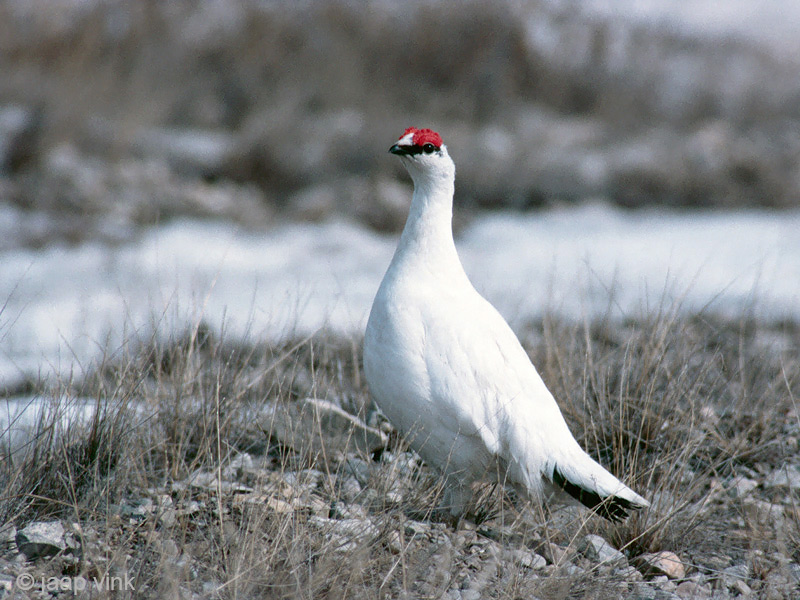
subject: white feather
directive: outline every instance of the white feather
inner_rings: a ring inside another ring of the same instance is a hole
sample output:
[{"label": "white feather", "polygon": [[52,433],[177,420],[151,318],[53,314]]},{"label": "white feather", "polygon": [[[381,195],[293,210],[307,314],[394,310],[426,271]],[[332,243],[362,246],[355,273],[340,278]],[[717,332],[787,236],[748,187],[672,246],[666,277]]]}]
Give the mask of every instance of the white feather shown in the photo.
[{"label": "white feather", "polygon": [[365,333],[364,367],[371,394],[382,411],[427,463],[444,471],[449,492],[446,497],[453,515],[461,514],[469,497],[469,483],[491,475],[538,497],[543,478],[552,481],[554,468],[569,482],[599,495],[621,497],[636,507],[647,506],[647,501],[617,480],[579,447],[569,430],[556,403],[510,327],[494,307],[475,290],[459,262],[451,229],[455,167],[444,145],[439,153],[403,156],[403,161],[414,181],[415,188],[409,215],[396,251],[375,298]]}]

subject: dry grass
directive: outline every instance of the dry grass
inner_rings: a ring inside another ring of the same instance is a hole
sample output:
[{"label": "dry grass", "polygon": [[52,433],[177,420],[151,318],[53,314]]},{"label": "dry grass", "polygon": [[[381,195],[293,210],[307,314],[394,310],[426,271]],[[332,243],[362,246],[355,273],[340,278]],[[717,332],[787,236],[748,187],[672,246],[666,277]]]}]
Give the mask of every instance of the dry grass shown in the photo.
[{"label": "dry grass", "polygon": [[[792,323],[767,324],[666,311],[625,323],[569,323],[550,318],[526,329],[527,347],[580,440],[590,452],[653,501],[653,507],[616,526],[575,508],[533,508],[495,488],[488,488],[474,521],[459,531],[429,518],[440,492],[436,475],[404,453],[399,439],[380,454],[358,449],[350,430],[317,439],[309,429],[304,448],[278,439],[261,409],[266,405],[296,405],[309,397],[327,399],[377,426],[360,370],[360,341],[323,334],[278,345],[245,342],[232,344],[202,328],[170,340],[133,343],[89,378],[41,388],[40,393],[66,406],[74,398],[95,398],[99,409],[90,426],[55,436],[55,417],[44,418],[39,439],[23,460],[7,457],[0,465],[2,521],[22,527],[28,521],[55,518],[78,526],[85,552],[72,562],[38,561],[36,568],[59,568],[61,574],[129,573],[135,583],[134,597],[153,598],[192,593],[200,598],[437,598],[468,580],[487,598],[616,598],[627,590],[626,576],[570,556],[569,551],[585,533],[598,532],[629,557],[664,549],[678,553],[694,571],[709,575],[734,560],[750,564],[756,576],[748,583],[759,590],[758,572],[767,576],[775,553],[800,561],[797,505],[785,511],[780,527],[758,513],[773,492],[761,487],[745,498],[731,494],[731,482],[743,475],[757,479],[789,462],[797,462],[800,425],[795,401],[800,383],[799,329]],[[511,560],[508,551],[543,552],[548,541],[567,549],[567,558],[540,571]]]},{"label": "dry grass", "polygon": [[749,550],[789,550],[788,544],[764,533],[753,537],[755,524],[745,517],[741,499],[731,498],[728,485],[734,478],[770,472],[795,459],[798,438],[787,433],[797,430],[797,414],[794,402],[800,377],[796,351],[799,337],[796,325],[782,323],[766,326],[745,318],[738,323],[702,314],[689,318],[671,312],[618,327],[605,323],[575,326],[546,327],[542,369],[584,446],[637,488],[646,490],[654,505],[653,509],[632,519],[614,531],[604,528],[617,544],[629,544],[633,553],[680,549],[692,555],[699,566],[716,553],[744,558]]}]

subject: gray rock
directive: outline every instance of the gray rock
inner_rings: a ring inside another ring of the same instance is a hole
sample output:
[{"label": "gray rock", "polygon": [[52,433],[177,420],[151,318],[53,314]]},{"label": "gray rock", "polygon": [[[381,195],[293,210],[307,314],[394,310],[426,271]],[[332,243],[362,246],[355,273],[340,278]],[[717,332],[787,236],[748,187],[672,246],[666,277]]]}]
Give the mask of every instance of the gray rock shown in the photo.
[{"label": "gray rock", "polygon": [[363,489],[361,485],[357,479],[353,477],[341,477],[339,480],[339,485],[337,486],[339,497],[346,502],[353,503],[361,496]]},{"label": "gray rock", "polygon": [[178,557],[182,553],[176,542],[172,539],[162,539],[160,545],[160,550],[163,555],[167,557],[172,558]]},{"label": "gray rock", "polygon": [[16,578],[13,576],[8,574],[2,573],[0,576],[0,598],[6,598],[6,595],[11,593],[13,589]]},{"label": "gray rock", "polygon": [[202,469],[198,469],[187,478],[186,483],[191,487],[203,489],[212,493],[219,492],[223,494],[227,494],[248,493],[253,492],[253,488],[238,482],[225,479],[219,481],[216,471],[211,471]]},{"label": "gray rock", "polygon": [[783,488],[791,490],[800,490],[800,468],[792,465],[786,465],[768,474],[764,481],[765,488]]},{"label": "gray rock", "polygon": [[764,597],[770,600],[773,598],[796,598],[796,587],[790,580],[789,574],[782,569],[775,569],[767,573],[763,580]]},{"label": "gray rock", "polygon": [[718,578],[723,582],[725,586],[729,588],[733,587],[736,582],[746,580],[748,577],[749,569],[746,564],[738,564],[726,568],[721,571]]},{"label": "gray rock", "polygon": [[252,472],[255,468],[255,462],[250,454],[245,452],[242,452],[235,455],[222,470],[222,474],[223,478],[240,478],[244,472]]},{"label": "gray rock", "polygon": [[346,472],[347,472],[354,476],[360,485],[367,485],[371,472],[371,466],[365,461],[356,457],[349,457],[346,462],[345,467]]},{"label": "gray rock", "polygon": [[79,551],[79,545],[72,534],[65,531],[63,524],[59,521],[51,521],[47,522],[32,522],[16,533],[16,543],[19,550],[29,561],[44,556],[53,556],[57,554],[67,552],[75,554]]},{"label": "gray rock", "polygon": [[624,554],[610,545],[605,539],[597,535],[591,534],[585,536],[579,545],[578,550],[589,559],[595,562],[608,565],[619,566],[623,566],[627,565],[627,559]]},{"label": "gray rock", "polygon": [[379,529],[368,519],[359,518],[351,519],[333,519],[312,515],[309,519],[309,523],[323,531],[326,537],[332,544],[331,550],[345,552],[354,550],[359,546],[367,543],[379,535]]},{"label": "gray rock", "polygon": [[381,456],[381,462],[387,464],[391,464],[393,469],[396,469],[399,473],[409,474],[414,472],[418,467],[420,463],[418,457],[412,452],[399,452],[401,453],[384,452]]},{"label": "gray rock", "polygon": [[678,586],[665,575],[658,575],[660,576],[653,577],[650,581],[651,584],[659,587],[660,589],[673,592]]},{"label": "gray rock", "polygon": [[484,593],[489,583],[497,574],[499,566],[499,552],[496,545],[493,543],[487,545],[485,550],[476,565],[477,571],[470,575],[468,585],[461,592],[464,599],[480,600],[488,595]]},{"label": "gray rock", "polygon": [[750,496],[745,498],[742,503],[746,518],[754,522],[766,525],[770,525],[778,530],[782,528],[785,521],[784,514],[784,510],[782,505],[762,500]]},{"label": "gray rock", "polygon": [[674,553],[667,551],[650,554],[644,554],[636,558],[636,563],[643,574],[659,576],[664,575],[671,579],[683,579],[685,576],[685,568],[680,558]]},{"label": "gray rock", "polygon": [[641,581],[643,578],[641,574],[635,567],[628,565],[629,566],[619,567],[613,570],[612,574],[617,577],[621,580],[632,582]]},{"label": "gray rock", "polygon": [[322,472],[316,469],[304,469],[299,471],[288,471],[283,474],[283,480],[291,486],[300,489],[312,489],[316,488],[325,476]]},{"label": "gray rock", "polygon": [[529,550],[521,549],[507,549],[503,551],[503,559],[512,562],[518,566],[530,569],[538,569],[544,567],[547,563],[544,557]]},{"label": "gray rock", "polygon": [[403,492],[399,489],[391,489],[386,492],[383,497],[384,502],[388,505],[400,506],[404,501],[405,496]]},{"label": "gray rock", "polygon": [[681,600],[681,597],[671,591],[667,591],[648,583],[634,583],[630,593],[627,597],[627,600]]},{"label": "gray rock", "polygon": [[787,574],[795,586],[800,586],[800,564],[796,563],[789,563],[786,567]]},{"label": "gray rock", "polygon": [[753,479],[745,477],[736,477],[731,483],[729,489],[735,497],[742,497],[747,495],[758,487],[758,482]]},{"label": "gray rock", "polygon": [[720,571],[725,568],[731,566],[733,561],[730,557],[720,554],[714,554],[714,555],[703,557],[703,563],[704,567],[716,571]]},{"label": "gray rock", "polygon": [[404,525],[406,538],[421,537],[427,536],[431,530],[431,525],[427,522],[411,520],[407,520]]},{"label": "gray rock", "polygon": [[565,574],[569,576],[574,576],[576,577],[581,576],[586,573],[586,570],[575,564],[569,564],[563,565],[562,569]]},{"label": "gray rock", "polygon": [[173,526],[177,520],[177,511],[174,507],[174,503],[170,495],[160,495],[158,499],[158,520],[161,525],[167,527]]},{"label": "gray rock", "polygon": [[194,500],[190,500],[182,505],[179,509],[176,510],[176,516],[187,517],[198,513],[203,509],[204,503]]},{"label": "gray rock", "polygon": [[538,548],[538,552],[545,557],[548,562],[552,564],[561,564],[567,560],[571,554],[570,550],[552,542],[546,541]]},{"label": "gray rock", "polygon": [[702,585],[695,581],[685,581],[677,585],[675,593],[682,598],[688,600],[702,600],[711,596],[711,587],[708,585]]},{"label": "gray rock", "polygon": [[368,513],[366,508],[357,504],[348,504],[344,502],[333,502],[331,505],[328,516],[339,520],[356,519],[364,520],[368,519]]},{"label": "gray rock", "polygon": [[526,555],[530,561],[529,568],[534,569],[540,569],[546,566],[547,562],[541,555],[534,553],[526,552]]},{"label": "gray rock", "polygon": [[136,506],[132,506],[124,505],[123,510],[123,514],[136,518],[142,518],[155,512],[157,508],[156,505],[151,498],[147,497],[142,499]]},{"label": "gray rock", "polygon": [[733,591],[740,596],[747,597],[751,597],[753,594],[753,590],[745,582],[741,580],[736,580],[732,586],[730,586]]},{"label": "gray rock", "polygon": [[156,506],[151,498],[146,497],[134,504],[132,500],[123,500],[121,504],[117,505],[111,505],[110,508],[111,513],[118,516],[123,519],[130,520],[130,519],[137,520],[143,519],[155,512]]},{"label": "gray rock", "polygon": [[429,556],[429,566],[422,575],[422,579],[425,583],[427,587],[433,590],[440,589],[446,589],[452,581],[452,577],[453,564],[455,560],[455,550],[452,541],[449,536],[444,535],[440,539],[438,545],[431,548]]}]

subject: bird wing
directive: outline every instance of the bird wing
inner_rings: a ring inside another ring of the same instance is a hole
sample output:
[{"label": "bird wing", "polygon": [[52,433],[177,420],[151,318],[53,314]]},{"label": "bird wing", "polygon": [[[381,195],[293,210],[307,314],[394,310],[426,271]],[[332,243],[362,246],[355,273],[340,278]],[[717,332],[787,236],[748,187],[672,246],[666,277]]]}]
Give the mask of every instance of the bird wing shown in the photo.
[{"label": "bird wing", "polygon": [[457,428],[458,434],[480,437],[487,450],[505,464],[510,478],[534,491],[539,488],[541,475],[559,447],[566,449],[576,445],[556,403],[510,327],[491,304],[475,292],[469,295],[461,293],[459,302],[440,303],[433,318],[426,319],[425,363],[428,375],[431,397],[441,408],[437,413],[440,427]]},{"label": "bird wing", "polygon": [[628,510],[649,505],[646,500],[631,490],[587,454],[573,437],[557,404],[512,330],[494,307],[475,293],[475,303],[460,316],[452,310],[430,322],[451,329],[427,336],[431,340],[425,352],[432,396],[438,403],[449,407],[438,414],[457,420],[461,432],[480,438],[499,463],[510,481],[521,485],[531,493],[538,494],[543,476],[589,507],[611,520],[623,519]]}]

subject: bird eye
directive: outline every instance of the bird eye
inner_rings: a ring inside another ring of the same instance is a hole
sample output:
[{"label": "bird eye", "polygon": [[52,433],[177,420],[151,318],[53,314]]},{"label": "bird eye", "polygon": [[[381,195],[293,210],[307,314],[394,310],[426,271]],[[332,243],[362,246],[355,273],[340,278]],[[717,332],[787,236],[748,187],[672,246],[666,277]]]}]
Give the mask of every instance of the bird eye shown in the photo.
[{"label": "bird eye", "polygon": [[430,154],[436,150],[436,148],[434,144],[430,143],[425,143],[423,146],[423,150],[426,154]]}]

